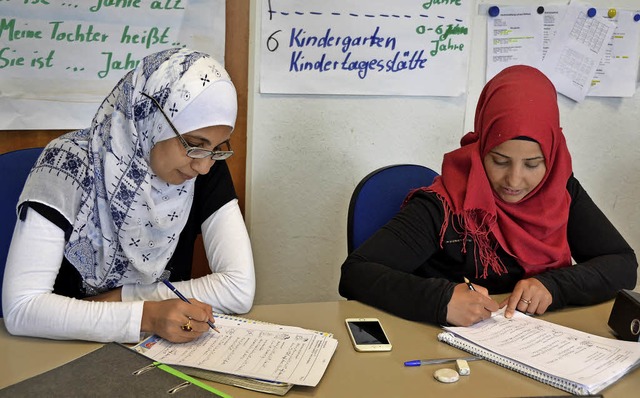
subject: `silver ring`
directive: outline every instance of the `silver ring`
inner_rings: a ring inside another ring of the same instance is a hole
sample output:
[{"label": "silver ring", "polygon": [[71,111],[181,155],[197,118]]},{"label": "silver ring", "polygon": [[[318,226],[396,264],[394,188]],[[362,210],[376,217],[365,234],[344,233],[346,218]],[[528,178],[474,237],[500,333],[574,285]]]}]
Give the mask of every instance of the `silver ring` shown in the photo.
[{"label": "silver ring", "polygon": [[531,304],[532,301],[530,300],[526,300],[528,299],[521,298],[520,301],[526,304]]}]

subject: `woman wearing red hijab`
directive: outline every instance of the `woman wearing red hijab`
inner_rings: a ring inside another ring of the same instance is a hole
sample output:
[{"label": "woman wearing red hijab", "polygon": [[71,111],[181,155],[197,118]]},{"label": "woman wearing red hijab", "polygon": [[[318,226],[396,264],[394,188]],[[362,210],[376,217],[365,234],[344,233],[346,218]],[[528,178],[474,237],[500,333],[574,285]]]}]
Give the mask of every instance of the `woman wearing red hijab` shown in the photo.
[{"label": "woman wearing red hijab", "polygon": [[[635,288],[637,263],[634,252],[615,228],[593,202],[572,173],[571,158],[560,126],[556,92],[551,82],[536,68],[520,65],[506,68],[487,83],[480,96],[476,110],[474,131],[462,137],[461,148],[444,155],[441,175],[432,185],[412,192],[400,213],[349,256],[343,265],[339,289],[342,296],[375,306],[409,319],[443,324],[470,325],[490,316],[491,312],[505,306],[508,318],[516,310],[539,314],[568,305],[590,305],[613,298],[618,290]],[[512,293],[501,303],[494,302],[488,295],[499,293]],[[472,281],[476,291],[471,291],[463,281],[465,277]]]}]

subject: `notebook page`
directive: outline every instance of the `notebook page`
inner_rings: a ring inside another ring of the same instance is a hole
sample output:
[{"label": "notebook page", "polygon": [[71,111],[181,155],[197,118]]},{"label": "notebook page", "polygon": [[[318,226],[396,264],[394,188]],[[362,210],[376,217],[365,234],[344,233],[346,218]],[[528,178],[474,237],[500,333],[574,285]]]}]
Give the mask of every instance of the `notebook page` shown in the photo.
[{"label": "notebook page", "polygon": [[545,373],[572,381],[587,386],[590,391],[603,388],[623,375],[640,363],[640,344],[601,337],[558,325],[517,312],[509,319],[504,317],[502,310],[493,314],[491,318],[469,327],[445,327],[444,329],[466,340],[504,357],[509,358]]},{"label": "notebook page", "polygon": [[165,364],[188,366],[202,369],[248,377],[309,386],[315,386],[320,381],[337,346],[337,341],[328,334],[292,326],[279,325],[230,317],[216,317],[216,325],[221,333],[209,332],[188,343],[175,344],[162,339],[156,341],[144,350],[143,354]]}]

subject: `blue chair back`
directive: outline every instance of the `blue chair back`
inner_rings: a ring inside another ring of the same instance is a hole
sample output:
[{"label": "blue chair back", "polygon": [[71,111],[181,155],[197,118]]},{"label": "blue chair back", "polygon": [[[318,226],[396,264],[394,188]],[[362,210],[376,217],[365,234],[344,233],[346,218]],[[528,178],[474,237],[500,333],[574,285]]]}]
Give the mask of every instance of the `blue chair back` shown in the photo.
[{"label": "blue chair back", "polygon": [[[0,154],[0,186],[2,190],[0,197],[0,295],[1,298],[1,288],[7,256],[13,233],[16,221],[16,205],[27,177],[32,167],[44,148],[30,148],[28,149],[22,149]],[[2,317],[2,308],[0,304],[0,317]]]},{"label": "blue chair back", "polygon": [[356,187],[352,195],[349,206],[347,227],[348,251],[350,253],[359,246],[385,224],[399,211],[404,200],[412,189],[431,185],[438,173],[425,166],[410,164],[399,164],[380,168],[365,176]]}]

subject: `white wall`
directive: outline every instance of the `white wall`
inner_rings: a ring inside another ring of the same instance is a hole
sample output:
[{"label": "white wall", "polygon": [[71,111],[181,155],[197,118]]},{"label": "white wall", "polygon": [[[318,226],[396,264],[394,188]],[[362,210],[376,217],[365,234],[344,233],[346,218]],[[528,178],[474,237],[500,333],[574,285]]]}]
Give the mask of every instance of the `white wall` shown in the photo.
[{"label": "white wall", "polygon": [[[439,172],[442,154],[458,147],[460,138],[472,123],[476,100],[484,83],[485,31],[484,16],[475,15],[470,31],[472,39],[468,95],[459,97],[388,97],[265,95],[259,94],[259,41],[261,0],[252,0],[250,56],[246,219],[254,251],[257,280],[256,304],[338,300],[339,269],[346,256],[346,231],[347,209],[352,191],[361,178],[376,168],[393,163],[417,163],[426,165]],[[573,158],[575,174],[593,198],[640,254],[640,152],[638,146],[640,131],[640,93],[631,98],[589,98],[579,104],[560,96],[561,120]],[[634,9],[638,0],[594,1],[593,5]],[[525,4],[523,0],[491,1],[490,4]],[[477,4],[489,2],[478,0]]]}]

